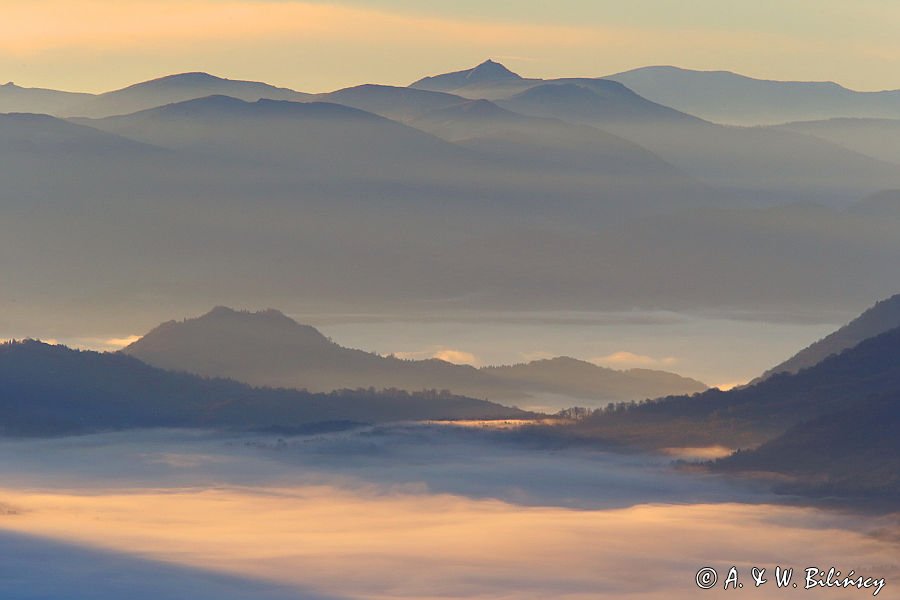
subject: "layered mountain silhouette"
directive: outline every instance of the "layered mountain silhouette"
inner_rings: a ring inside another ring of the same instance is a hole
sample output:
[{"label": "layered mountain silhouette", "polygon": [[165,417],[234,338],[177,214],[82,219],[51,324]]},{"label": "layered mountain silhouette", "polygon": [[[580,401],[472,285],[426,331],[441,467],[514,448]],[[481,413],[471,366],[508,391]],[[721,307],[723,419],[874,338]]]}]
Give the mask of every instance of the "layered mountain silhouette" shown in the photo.
[{"label": "layered mountain silhouette", "polygon": [[900,119],[852,118],[835,118],[824,120],[792,122],[772,127],[813,136],[844,147],[858,153],[891,163],[900,164]]},{"label": "layered mountain silhouette", "polygon": [[900,295],[895,295],[877,303],[851,322],[799,352],[792,357],[769,370],[760,377],[764,379],[779,373],[794,373],[817,364],[831,356],[853,347],[865,340],[900,327]]},{"label": "layered mountain silhouette", "polygon": [[769,474],[777,476],[777,489],[789,493],[835,498],[889,501],[890,508],[895,508],[900,493],[900,392],[893,392],[871,398],[859,399],[847,408],[797,424],[781,435],[752,450],[741,451],[711,464],[711,469],[716,472],[735,473]]},{"label": "layered mountain silhouette", "polygon": [[[433,127],[432,111],[406,125],[362,110],[328,102],[243,101],[225,96],[211,96],[118,117],[77,122],[165,148],[228,161],[231,168],[236,160],[265,173],[281,169],[277,176],[291,180],[309,176],[337,192],[349,186],[361,186],[360,178],[369,178],[368,195],[382,194],[378,187],[389,181],[400,185],[394,196],[409,195],[411,185],[419,198],[429,195],[428,185],[444,196],[454,193],[458,204],[489,204],[569,215],[576,221],[638,213],[666,212],[690,206],[708,206],[717,203],[720,195],[639,146],[615,136],[562,123],[549,123],[508,113],[500,129],[484,124],[479,140],[440,139],[428,133],[448,134],[447,113],[441,113],[442,127]],[[457,115],[458,130],[470,127],[472,113],[462,104],[443,109]],[[573,181],[568,173],[576,169],[588,179]],[[544,200],[552,194],[555,204],[549,207]]]},{"label": "layered mountain silhouette", "polygon": [[12,82],[0,85],[0,113],[41,113],[51,115],[67,114],[71,107],[76,106],[89,100],[93,95],[85,93],[68,92],[41,88],[31,88],[19,86]]},{"label": "layered mountain silhouette", "polygon": [[498,101],[501,105],[524,114],[560,118],[564,120],[589,123],[602,127],[622,126],[626,124],[682,122],[700,124],[700,120],[672,109],[647,100],[619,83],[605,80],[574,81],[564,80],[537,84],[525,90]]},{"label": "layered mountain silhouette", "polygon": [[345,388],[447,389],[460,394],[524,404],[541,404],[540,399],[549,396],[565,398],[556,400],[560,408],[579,402],[599,405],[626,399],[647,398],[674,393],[689,393],[706,389],[701,382],[665,372],[641,369],[618,371],[565,357],[512,366],[477,368],[436,360],[403,360],[339,346],[311,327],[299,324],[276,310],[253,313],[218,307],[198,318],[164,323],[122,351],[160,368],[186,371],[206,376],[227,377],[252,384],[326,391]]},{"label": "layered mountain silhouette", "polygon": [[43,114],[25,113],[0,114],[0,152],[9,157],[15,154],[38,156],[77,154],[85,154],[113,158],[124,153],[139,153],[153,150],[150,146],[127,138]]},{"label": "layered mountain silhouette", "polygon": [[882,219],[888,219],[883,223],[890,224],[891,220],[900,219],[900,189],[896,190],[886,190],[870,195],[855,203],[849,206],[846,211],[848,214],[865,218],[884,220]]},{"label": "layered mountain silhouette", "polygon": [[363,172],[383,173],[384,168],[391,167],[395,170],[424,167],[429,162],[441,164],[465,161],[465,152],[420,131],[364,111],[332,103],[301,103],[265,99],[249,102],[228,96],[217,95],[167,105],[128,115],[81,122],[99,129],[167,148],[258,165],[289,166],[293,172],[338,173],[349,179]]},{"label": "layered mountain silhouette", "polygon": [[[865,340],[855,346],[796,373],[780,373],[749,386],[724,392],[715,389],[692,396],[672,397],[594,415],[581,426],[583,434],[621,443],[656,447],[677,446],[697,446],[717,444],[734,447],[749,448],[781,436],[794,426],[840,413],[858,411],[861,416],[865,414],[867,399],[883,396],[900,397],[900,363],[896,358],[900,349],[900,327]],[[860,431],[858,440],[864,443],[864,432]]]},{"label": "layered mountain silhouette", "polygon": [[296,101],[310,100],[312,95],[259,82],[227,79],[201,72],[191,72],[165,76],[153,80],[137,83],[118,90],[97,94],[77,93],[35,88],[23,88],[11,83],[0,86],[0,112],[29,112],[44,113],[60,117],[89,117],[96,118],[127,114],[165,105],[216,95],[225,95],[250,102],[262,99]]},{"label": "layered mountain silhouette", "polygon": [[434,392],[409,393],[397,390],[375,391],[344,391],[327,394],[314,394],[298,390],[260,389],[225,379],[208,379],[184,373],[175,373],[149,366],[130,356],[74,350],[33,341],[0,344],[0,415],[0,431],[8,435],[35,435],[81,433],[106,430],[153,427],[194,427],[289,430],[318,423],[353,422],[369,423],[415,419],[502,419],[528,417],[529,413],[480,400]]},{"label": "layered mountain silhouette", "polygon": [[716,122],[741,125],[757,125],[842,117],[900,118],[900,90],[876,92],[860,92],[851,90],[832,82],[805,82],[761,80],[725,71],[697,71],[668,66],[651,66],[612,75],[608,78],[622,83],[644,97],[682,111]]},{"label": "layered mountain silhouette", "polygon": [[[177,75],[113,92],[110,96],[152,103],[185,100],[110,118],[55,120],[9,115],[0,129],[4,210],[0,224],[0,252],[5,280],[0,295],[24,333],[42,327],[121,329],[138,309],[146,325],[227,296],[244,305],[285,305],[300,296],[321,306],[412,307],[426,312],[450,306],[463,309],[616,310],[635,308],[846,309],[894,291],[889,282],[900,276],[900,241],[875,204],[859,200],[881,190],[900,189],[896,167],[815,136],[785,129],[722,127],[646,99],[620,83],[600,78],[527,79],[488,65],[476,73],[443,80],[454,93],[368,84],[312,97],[253,82],[236,82],[201,74]],[[148,106],[124,102],[83,115]],[[834,203],[834,207],[801,206],[801,202]],[[87,103],[105,95],[69,98]]]},{"label": "layered mountain silhouette", "polygon": [[[744,198],[759,202],[761,191],[767,199],[840,202],[849,196],[862,195],[899,184],[896,167],[826,140],[781,129],[724,127],[672,108],[672,104],[656,102],[618,80],[599,78],[528,79],[504,77],[486,78],[477,84],[456,86],[463,71],[433,78],[455,83],[441,86],[441,90],[474,99],[489,99],[503,107],[525,115],[555,118],[569,122],[598,128],[635,142],[693,176],[726,189]],[[420,88],[425,84],[416,81],[412,87]]]},{"label": "layered mountain silhouette", "polygon": [[383,85],[365,84],[314,96],[315,101],[328,102],[352,107],[403,122],[407,122],[429,112],[451,107],[465,102],[467,99],[457,95],[441,92]]}]

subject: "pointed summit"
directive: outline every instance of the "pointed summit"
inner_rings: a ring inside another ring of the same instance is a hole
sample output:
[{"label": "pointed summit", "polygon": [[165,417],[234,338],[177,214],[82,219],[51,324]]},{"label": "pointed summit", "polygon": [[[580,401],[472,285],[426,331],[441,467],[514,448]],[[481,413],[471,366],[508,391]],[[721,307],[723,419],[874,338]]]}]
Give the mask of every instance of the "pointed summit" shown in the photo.
[{"label": "pointed summit", "polygon": [[488,59],[475,67],[460,71],[427,77],[413,83],[410,87],[424,90],[450,92],[469,85],[475,84],[498,83],[523,80],[521,76],[513,72],[500,63]]},{"label": "pointed summit", "polygon": [[523,79],[519,75],[513,72],[501,63],[488,59],[472,69],[468,70],[465,78],[468,82],[495,81],[503,79]]}]

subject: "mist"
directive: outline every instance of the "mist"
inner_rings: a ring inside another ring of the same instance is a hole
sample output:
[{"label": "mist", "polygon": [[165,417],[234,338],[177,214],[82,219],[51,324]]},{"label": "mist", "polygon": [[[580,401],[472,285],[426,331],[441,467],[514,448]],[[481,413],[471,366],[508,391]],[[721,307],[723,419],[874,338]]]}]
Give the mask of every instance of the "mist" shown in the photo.
[{"label": "mist", "polygon": [[[840,564],[889,578],[900,573],[896,562],[897,524],[893,517],[844,515],[780,503],[777,498],[751,484],[673,471],[667,458],[639,455],[617,456],[591,450],[545,450],[513,443],[496,431],[443,425],[410,424],[361,429],[333,434],[282,438],[256,435],[227,436],[203,431],[150,431],[0,443],[0,467],[4,473],[0,544],[22,543],[25,550],[15,560],[21,575],[12,583],[22,589],[41,572],[35,594],[53,595],[69,582],[88,576],[78,568],[90,559],[97,569],[119,568],[117,580],[101,586],[94,598],[117,597],[117,582],[141,582],[159,576],[196,598],[234,598],[242,590],[262,598],[282,598],[289,591],[301,598],[618,598],[624,596],[652,599],[695,597],[694,573],[707,565],[725,573],[730,565],[752,566]],[[167,583],[143,588],[170,598]],[[746,593],[749,597],[776,597],[764,589]],[[51,570],[32,563],[52,556]],[[219,594],[226,583],[233,596]]]}]

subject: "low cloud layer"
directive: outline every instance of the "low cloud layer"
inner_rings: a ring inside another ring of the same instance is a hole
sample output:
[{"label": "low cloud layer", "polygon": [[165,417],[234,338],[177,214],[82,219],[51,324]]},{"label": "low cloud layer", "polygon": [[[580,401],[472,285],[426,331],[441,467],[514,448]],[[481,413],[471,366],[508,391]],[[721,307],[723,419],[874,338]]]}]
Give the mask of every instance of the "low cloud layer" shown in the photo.
[{"label": "low cloud layer", "polygon": [[[540,487],[559,487],[558,497],[590,495],[591,490],[573,484],[589,479],[598,498],[618,488],[640,501],[643,491],[664,499],[679,487],[664,473],[663,462],[563,452],[554,454],[494,443],[486,433],[427,427],[287,439],[256,437],[223,438],[200,433],[167,433],[103,436],[65,440],[0,444],[0,463],[7,477],[0,500],[12,510],[0,517],[2,529],[115,553],[97,556],[98,564],[114,567],[128,556],[178,565],[190,573],[217,573],[261,586],[289,586],[301,597],[314,591],[328,597],[417,600],[442,598],[595,599],[630,597],[651,600],[696,598],[693,575],[703,565],[725,571],[730,566],[837,566],[890,578],[899,575],[896,546],[883,532],[896,530],[894,520],[831,514],[819,510],[738,501],[754,494],[732,488],[730,502],[709,502],[716,487],[682,475],[693,486],[696,503],[689,502],[690,490],[681,489],[679,502],[622,504],[617,508],[571,507],[547,494],[534,502]],[[19,581],[47,577],[47,565],[18,561]],[[481,477],[478,462],[498,473],[507,464],[513,475],[499,476],[492,493]],[[777,590],[744,590],[748,598],[776,598]],[[71,556],[51,564],[60,571],[76,567]],[[532,484],[551,464],[567,475],[551,474]],[[200,586],[192,598],[219,598]],[[516,502],[513,479],[518,479],[523,502]],[[486,458],[484,444],[491,444],[496,455]],[[124,578],[141,568],[124,567]]]},{"label": "low cloud layer", "polygon": [[675,366],[678,362],[677,358],[672,356],[657,357],[625,351],[618,351],[607,355],[592,358],[591,362],[601,366],[620,368],[652,368],[671,367]]}]

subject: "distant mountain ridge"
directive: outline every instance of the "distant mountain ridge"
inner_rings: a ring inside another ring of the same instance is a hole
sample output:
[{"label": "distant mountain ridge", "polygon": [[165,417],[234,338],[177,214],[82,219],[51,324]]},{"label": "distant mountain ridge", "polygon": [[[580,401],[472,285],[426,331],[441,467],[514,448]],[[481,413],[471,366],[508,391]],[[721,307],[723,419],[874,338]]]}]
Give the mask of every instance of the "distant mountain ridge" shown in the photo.
[{"label": "distant mountain ridge", "polygon": [[[468,83],[461,71],[432,78],[443,83],[440,90],[472,99],[485,99],[522,115],[557,119],[581,126],[592,126],[638,144],[692,176],[740,198],[749,198],[755,203],[768,196],[768,202],[801,201],[838,203],[882,189],[900,186],[900,175],[893,164],[857,152],[838,143],[785,129],[730,127],[706,120],[699,114],[647,94],[620,77],[533,79],[505,77],[484,78],[477,83]],[[423,84],[417,82],[411,87],[420,88]]]},{"label": "distant mountain ridge", "polygon": [[649,370],[617,371],[565,357],[509,367],[475,368],[434,359],[417,361],[397,359],[339,346],[311,327],[299,324],[275,310],[253,313],[218,307],[201,317],[162,324],[122,351],[161,368],[187,371],[207,376],[222,376],[257,385],[270,385],[322,391],[345,388],[446,389],[460,394],[520,403],[532,396],[559,395],[568,397],[567,407],[580,400],[603,405],[610,401],[652,397],[676,392],[691,393],[707,389],[702,383],[669,373]]},{"label": "distant mountain ridge", "polygon": [[61,91],[51,89],[20,87],[13,82],[0,85],[0,113],[41,113],[53,115],[65,114],[74,106],[87,101],[92,98],[93,94]]},{"label": "distant mountain ridge", "polygon": [[608,76],[612,80],[619,81],[646,98],[714,122],[739,125],[764,125],[840,117],[900,118],[900,90],[872,92],[860,92],[848,89],[833,82],[810,82],[762,80],[726,71],[699,71],[669,66],[648,66]]},{"label": "distant mountain ridge", "polygon": [[884,161],[900,164],[900,118],[889,119],[879,118],[849,118],[844,117],[822,120],[789,122],[771,127],[814,136],[854,151]]},{"label": "distant mountain ridge", "polygon": [[228,79],[201,72],[191,72],[164,76],[159,78],[134,84],[120,89],[98,94],[76,93],[34,88],[22,88],[10,83],[0,87],[0,112],[38,112],[60,117],[82,117],[99,118],[132,113],[165,105],[215,95],[224,95],[250,102],[262,99],[294,101],[304,101],[310,99],[312,95],[260,82]]}]

